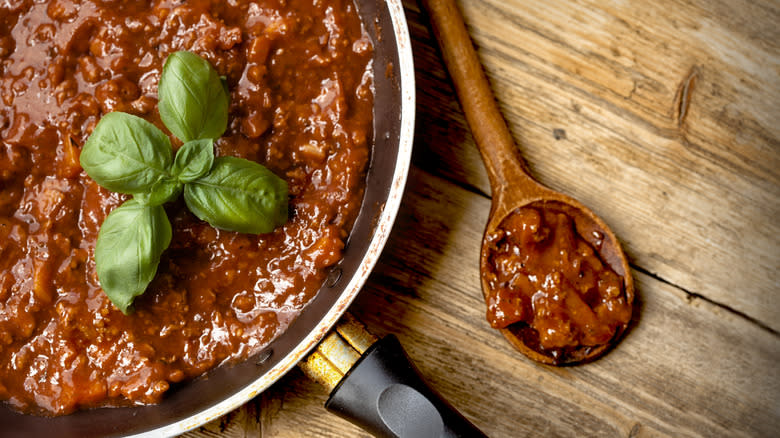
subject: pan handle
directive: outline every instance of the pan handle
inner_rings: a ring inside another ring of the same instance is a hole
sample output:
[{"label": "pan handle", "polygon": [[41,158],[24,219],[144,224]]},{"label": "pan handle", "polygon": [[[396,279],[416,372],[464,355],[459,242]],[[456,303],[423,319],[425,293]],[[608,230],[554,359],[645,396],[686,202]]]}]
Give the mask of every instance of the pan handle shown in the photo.
[{"label": "pan handle", "polygon": [[[325,405],[327,409],[379,437],[482,437],[486,436],[430,387],[413,364],[395,336],[389,335],[365,348],[366,341],[376,339],[364,331],[357,343],[349,333],[358,322],[347,315],[346,322],[342,323],[301,366],[305,373],[333,389]],[[343,324],[349,325],[347,337],[343,333]]]},{"label": "pan handle", "polygon": [[377,436],[390,437],[484,437],[485,435],[428,386],[403,349],[395,335],[388,335],[371,346],[334,389],[325,405],[327,409]]}]

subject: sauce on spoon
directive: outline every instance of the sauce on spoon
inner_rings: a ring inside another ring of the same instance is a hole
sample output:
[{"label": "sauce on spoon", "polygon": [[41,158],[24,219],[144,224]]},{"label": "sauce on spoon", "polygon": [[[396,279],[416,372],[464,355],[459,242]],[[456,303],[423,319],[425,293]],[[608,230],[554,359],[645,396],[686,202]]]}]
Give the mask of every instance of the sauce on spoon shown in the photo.
[{"label": "sauce on spoon", "polygon": [[489,269],[482,273],[489,288],[486,292],[487,318],[493,328],[504,329],[516,323],[516,332],[528,347],[557,361],[562,361],[577,355],[579,351],[604,345],[625,328],[631,317],[631,308],[624,291],[623,279],[599,258],[598,250],[603,242],[603,236],[597,232],[591,236],[591,243],[578,233],[572,219],[552,204],[543,209],[528,207],[518,208],[505,217],[497,229],[485,236]]}]

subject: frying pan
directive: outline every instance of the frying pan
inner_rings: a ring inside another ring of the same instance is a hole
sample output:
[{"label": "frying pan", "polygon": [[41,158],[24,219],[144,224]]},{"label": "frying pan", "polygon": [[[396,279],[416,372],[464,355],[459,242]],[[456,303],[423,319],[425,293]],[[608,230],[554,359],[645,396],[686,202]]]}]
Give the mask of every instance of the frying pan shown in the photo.
[{"label": "frying pan", "polygon": [[370,273],[389,235],[402,197],[411,156],[415,105],[414,73],[410,41],[401,0],[356,0],[360,16],[374,43],[375,94],[374,105],[374,146],[367,176],[367,184],[362,208],[350,236],[342,261],[331,274],[330,278],[290,327],[264,350],[238,364],[219,367],[196,380],[173,387],[162,403],[152,406],[93,409],[53,418],[19,414],[5,406],[0,406],[0,436],[51,436],[64,437],[148,435],[159,436],[177,435],[217,418],[242,405],[267,388],[297,364],[328,332],[339,319],[356,296]]}]

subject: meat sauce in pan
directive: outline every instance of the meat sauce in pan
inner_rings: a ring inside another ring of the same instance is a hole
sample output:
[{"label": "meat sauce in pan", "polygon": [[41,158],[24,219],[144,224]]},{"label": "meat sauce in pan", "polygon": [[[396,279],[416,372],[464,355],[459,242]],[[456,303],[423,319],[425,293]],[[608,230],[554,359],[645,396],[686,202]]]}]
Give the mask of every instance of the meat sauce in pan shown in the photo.
[{"label": "meat sauce in pan", "polygon": [[[344,244],[362,202],[371,139],[373,98],[372,44],[350,0],[155,0],[55,0],[47,2],[18,0],[0,5],[0,398],[21,411],[52,415],[65,414],[84,407],[158,403],[172,383],[190,379],[224,362],[239,360],[261,349],[282,332],[318,291],[330,267],[340,260]],[[99,286],[93,257],[98,230],[106,215],[128,197],[99,188],[79,167],[79,151],[101,116],[116,110],[141,116],[164,130],[157,109],[157,86],[166,55],[179,50],[191,50],[208,60],[228,80],[231,102],[228,130],[216,143],[216,153],[258,161],[289,182],[291,220],[270,234],[252,235],[220,231],[195,218],[180,201],[165,205],[173,227],[173,239],[147,292],[135,301],[135,312],[127,316],[114,307]]]}]

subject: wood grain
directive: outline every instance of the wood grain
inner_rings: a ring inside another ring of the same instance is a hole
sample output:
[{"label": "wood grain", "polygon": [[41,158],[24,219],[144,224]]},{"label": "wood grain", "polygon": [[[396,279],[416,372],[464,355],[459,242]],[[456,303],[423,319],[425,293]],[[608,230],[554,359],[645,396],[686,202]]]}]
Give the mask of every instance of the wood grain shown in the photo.
[{"label": "wood grain", "polygon": [[[636,266],[682,288],[750,316],[777,332],[780,326],[778,278],[779,261],[780,223],[774,219],[780,216],[780,66],[779,31],[773,30],[759,43],[739,33],[752,33],[752,23],[780,18],[778,12],[754,7],[735,7],[733,11],[691,8],[688,20],[679,16],[680,6],[670,1],[657,7],[646,4],[599,9],[600,1],[592,4],[478,1],[462,3],[468,24],[502,108],[532,170],[543,183],[579,199],[604,218],[621,237]],[[688,91],[684,117],[679,116],[679,90],[692,76],[696,77]],[[465,181],[489,194],[483,177]],[[735,64],[725,47],[743,54],[744,64]],[[438,160],[452,155],[450,145],[443,144]],[[698,23],[708,23],[708,32],[694,31]],[[622,60],[621,50],[632,52],[631,61]],[[565,132],[565,137],[555,141],[555,129]],[[475,174],[484,172],[473,159]],[[435,102],[422,102],[426,108],[437,106]],[[737,293],[749,286],[752,293]],[[742,23],[743,28],[725,28]],[[744,15],[739,22],[732,15]],[[474,148],[468,141],[463,148]]]},{"label": "wood grain", "polygon": [[[414,164],[401,211],[388,245],[362,294],[350,309],[376,334],[396,333],[430,383],[490,436],[733,436],[768,437],[780,434],[780,283],[780,27],[780,7],[776,2],[659,0],[655,2],[478,0],[459,3],[503,113],[533,174],[543,183],[574,196],[603,217],[622,241],[632,261],[639,299],[636,318],[623,342],[601,360],[583,366],[560,368],[537,365],[513,350],[485,321],[478,272],[479,246],[490,203],[488,181],[424,17],[415,1],[406,3],[416,63],[418,108]],[[322,409],[327,393],[295,370],[245,407],[186,436],[340,437],[365,436],[360,430]]]}]

